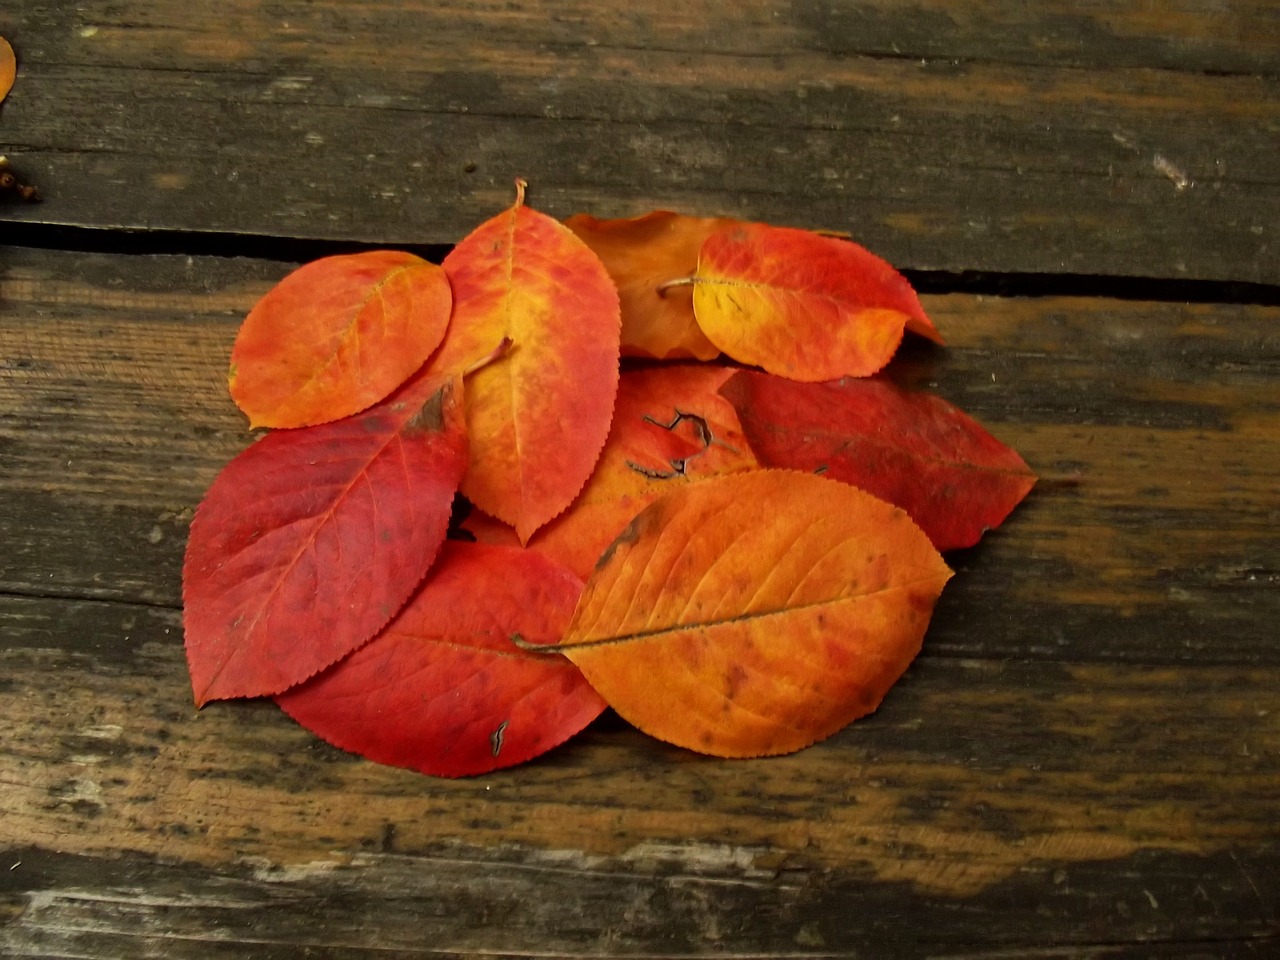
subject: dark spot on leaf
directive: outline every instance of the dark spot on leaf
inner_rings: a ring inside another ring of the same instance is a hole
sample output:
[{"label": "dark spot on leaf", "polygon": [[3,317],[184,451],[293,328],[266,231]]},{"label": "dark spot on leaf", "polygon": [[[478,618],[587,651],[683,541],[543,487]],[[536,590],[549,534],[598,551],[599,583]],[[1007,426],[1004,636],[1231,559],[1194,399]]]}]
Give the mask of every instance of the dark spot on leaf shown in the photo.
[{"label": "dark spot on leaf", "polygon": [[601,556],[596,564],[596,569],[601,569],[609,563],[617,549],[622,546],[634,543],[640,538],[643,528],[649,524],[644,519],[645,513],[643,512],[632,520],[618,535]]},{"label": "dark spot on leaf", "polygon": [[505,732],[510,721],[503,721],[491,735],[490,739],[493,757],[499,756],[503,745]]},{"label": "dark spot on leaf", "polygon": [[[698,440],[703,448],[693,456],[700,456],[715,440],[706,419],[696,414],[686,413],[677,409],[675,417],[667,424],[649,415],[642,417],[643,421],[669,431],[675,431],[680,424],[688,422],[692,424]],[[669,479],[686,474],[688,462],[694,457],[670,459],[671,470],[664,470],[647,467],[629,460],[625,462],[629,468],[651,479]]]},{"label": "dark spot on leaf", "polygon": [[739,663],[733,663],[729,667],[726,679],[726,699],[730,701],[736,698],[749,677],[747,670]]},{"label": "dark spot on leaf", "polygon": [[444,428],[444,406],[446,387],[435,393],[407,423],[405,429],[406,433],[423,431],[432,432],[441,432]]},{"label": "dark spot on leaf", "polygon": [[685,474],[686,460],[681,459],[669,461],[674,469],[667,471],[649,468],[629,460],[625,464],[631,469],[650,479],[670,479]]}]

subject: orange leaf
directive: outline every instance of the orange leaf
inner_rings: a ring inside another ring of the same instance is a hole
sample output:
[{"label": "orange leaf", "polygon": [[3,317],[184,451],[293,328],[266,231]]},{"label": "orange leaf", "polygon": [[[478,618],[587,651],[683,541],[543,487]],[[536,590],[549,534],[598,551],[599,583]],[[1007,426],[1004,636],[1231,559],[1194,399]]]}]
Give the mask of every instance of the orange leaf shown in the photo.
[{"label": "orange leaf", "polygon": [[710,340],[732,358],[794,380],[824,381],[846,376],[867,376],[882,368],[896,351],[908,318],[929,323],[914,292],[905,279],[885,261],[851,242],[795,229],[745,223],[716,232],[703,243],[692,297],[697,321]]},{"label": "orange leaf", "polygon": [[241,327],[232,352],[229,385],[233,400],[249,416],[252,427],[297,427],[327,422],[354,414],[385,398],[427,360],[443,338],[450,314],[451,292],[443,269],[412,254],[389,250],[326,258],[307,264],[287,276],[255,305]]},{"label": "orange leaf", "polygon": [[906,513],[856,488],[806,473],[766,470],[715,478],[669,493],[646,508],[612,544],[592,576],[560,648],[620,715],[647,733],[681,746],[718,756],[747,757],[791,752],[832,734],[856,718],[872,711],[918,652],[935,600],[952,573]]},{"label": "orange leaf", "polygon": [[643,507],[671,489],[715,475],[757,468],[732,406],[718,391],[736,369],[707,364],[679,364],[625,372],[621,377],[612,427],[598,463],[582,492],[569,508],[530,539],[529,546],[556,559],[584,579],[589,576],[602,552]]},{"label": "orange leaf", "polygon": [[443,261],[456,301],[448,335],[430,367],[436,371],[465,372],[505,337],[512,343],[506,354],[467,378],[467,415],[472,461],[461,490],[477,507],[515,527],[522,542],[568,506],[589,476],[607,435],[617,386],[620,324],[617,292],[602,264],[586,245],[559,222],[523,205],[523,180],[514,206],[475,229]]},{"label": "orange leaf", "polygon": [[514,633],[535,644],[554,644],[564,632],[582,589],[581,581],[546,557],[518,548],[447,542],[418,594],[378,637],[314,679],[275,698],[282,708],[300,723],[334,745],[374,760],[440,776],[468,776],[514,765],[545,752],[578,732],[602,712],[604,703],[573,665],[560,657],[523,649],[510,642]]},{"label": "orange leaf", "polygon": [[4,37],[0,37],[0,103],[4,100],[12,88],[16,75],[16,59],[13,49]]},{"label": "orange leaf", "polygon": [[461,383],[455,378],[419,374],[385,402],[356,417],[305,429],[269,433],[232,460],[215,480],[193,519],[183,566],[184,629],[189,666],[197,706],[214,699],[275,694],[315,674],[374,637],[413,592],[445,538],[453,497],[466,464],[466,440],[462,427]]},{"label": "orange leaf", "polygon": [[727,218],[695,218],[667,211],[657,211],[638,218],[603,220],[581,213],[564,221],[599,257],[619,289],[622,326],[621,349],[622,355],[664,359],[694,358],[708,361],[720,353],[698,326],[693,313],[692,292],[684,287],[661,289],[668,281],[692,275],[697,267],[699,250],[707,237],[718,229],[738,222]]}]

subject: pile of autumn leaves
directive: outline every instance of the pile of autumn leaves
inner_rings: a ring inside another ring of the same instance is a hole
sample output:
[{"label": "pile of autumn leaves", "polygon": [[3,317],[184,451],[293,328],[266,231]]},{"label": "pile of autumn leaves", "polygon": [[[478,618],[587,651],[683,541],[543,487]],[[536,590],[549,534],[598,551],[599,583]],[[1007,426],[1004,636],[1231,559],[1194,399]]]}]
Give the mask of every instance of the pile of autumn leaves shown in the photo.
[{"label": "pile of autumn leaves", "polygon": [[196,701],[267,695],[319,737],[374,760],[453,777],[521,763],[566,740],[610,706],[644,732],[694,750],[732,758],[794,752],[874,709],[917,653],[936,599],[951,573],[937,551],[970,545],[1004,518],[1035,482],[1022,459],[945,401],[876,378],[907,331],[941,342],[907,282],[885,262],[849,241],[798,230],[661,212],[632,220],[552,219],[525,206],[520,182],[515,205],[474,230],[437,266],[405,252],[383,251],[319,260],[284,278],[246,317],[232,351],[230,393],[255,427],[275,427],[224,468],[196,513],[184,563],[185,639]]}]

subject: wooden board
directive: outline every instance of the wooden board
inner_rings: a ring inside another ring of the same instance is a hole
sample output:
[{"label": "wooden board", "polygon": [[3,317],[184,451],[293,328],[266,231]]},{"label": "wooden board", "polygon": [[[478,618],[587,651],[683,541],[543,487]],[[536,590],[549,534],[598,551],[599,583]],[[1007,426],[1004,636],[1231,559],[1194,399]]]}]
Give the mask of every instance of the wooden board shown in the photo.
[{"label": "wooden board", "polygon": [[0,247],[0,851],[0,952],[15,956],[835,956],[1265,957],[1280,947],[1280,833],[1273,800],[1280,773],[1280,613],[1276,434],[1280,426],[1276,307],[934,296],[926,305],[952,344],[945,351],[914,343],[897,364],[900,377],[934,385],[1020,449],[1045,479],[1005,527],[961,554],[919,659],[877,714],[795,757],[741,763],[703,759],[650,740],[609,718],[543,760],[496,776],[445,782],[370,764],[323,745],[266,703],[219,704],[194,712],[180,642],[179,567],[190,512],[221,465],[249,440],[223,385],[227,356],[240,317],[287,266],[237,259],[92,255]]},{"label": "wooden board", "polygon": [[43,205],[0,208],[16,238],[31,223],[370,241],[387,244],[451,243],[508,202],[516,174],[532,180],[531,202],[553,214],[627,215],[662,207],[845,230],[904,268],[1275,282],[1280,279],[1275,230],[1280,217],[1280,21],[1273,4],[1248,1],[1224,10],[1175,2],[1025,5],[764,3],[663,2],[367,3],[357,0],[158,4],[143,0],[68,4],[53,0],[11,0],[0,14],[0,32],[13,38],[21,63],[18,83],[0,118],[0,148],[48,198]]}]

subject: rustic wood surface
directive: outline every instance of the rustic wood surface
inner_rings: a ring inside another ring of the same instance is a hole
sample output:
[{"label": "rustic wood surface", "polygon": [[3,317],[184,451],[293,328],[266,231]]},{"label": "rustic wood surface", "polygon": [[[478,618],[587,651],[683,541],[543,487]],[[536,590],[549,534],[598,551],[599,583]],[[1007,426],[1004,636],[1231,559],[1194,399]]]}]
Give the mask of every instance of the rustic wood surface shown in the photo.
[{"label": "rustic wood surface", "polygon": [[[43,205],[0,204],[0,957],[38,958],[449,957],[1267,958],[1280,955],[1280,264],[1280,7],[1264,2],[1034,4],[953,2],[535,3],[5,0],[0,25],[20,56],[18,84],[0,111],[0,151],[47,194]],[[266,702],[193,707],[182,651],[180,569],[188,522],[208,483],[250,438],[224,387],[227,354],[244,311],[298,259],[359,242],[448,244],[508,202],[514,173],[532,179],[531,202],[553,213],[624,214],[661,206],[847,229],[905,267],[979,273],[988,289],[1110,290],[1115,296],[926,296],[949,347],[910,343],[894,364],[899,377],[936,388],[1018,449],[1044,479],[1004,527],[959,554],[920,657],[875,715],[793,757],[733,762],[702,758],[648,739],[611,717],[532,765],[453,782],[370,764],[321,743]]]},{"label": "rustic wood surface", "polygon": [[955,558],[959,576],[943,597],[923,655],[876,716],[793,758],[741,763],[705,760],[656,744],[612,721],[527,768],[451,783],[367,764],[324,746],[268,705],[222,704],[194,713],[180,644],[179,573],[186,521],[218,468],[248,442],[241,417],[224,393],[224,362],[240,316],[287,265],[239,260],[112,256],[9,249],[4,254],[4,474],[0,497],[5,677],[0,802],[8,860],[0,865],[16,955],[131,956],[146,948],[192,957],[267,943],[278,957],[331,948],[419,953],[921,955],[1042,946],[1181,949],[1190,940],[1241,956],[1278,947],[1280,719],[1275,475],[1280,407],[1275,307],[933,297],[926,303],[953,346],[908,350],[902,375],[932,382],[1022,451],[1047,479],[1004,528]]},{"label": "rustic wood surface", "polygon": [[168,0],[6,0],[0,24],[21,51],[21,77],[0,125],[0,144],[58,206],[5,212],[6,218],[105,228],[165,229],[410,243],[451,243],[507,201],[515,174],[531,179],[537,204],[552,214],[626,215],[660,207],[846,230],[902,267],[1280,282],[1280,10],[1273,2],[1037,3],[746,2],[569,0],[543,3]]}]

